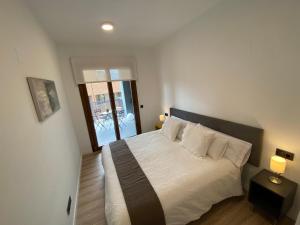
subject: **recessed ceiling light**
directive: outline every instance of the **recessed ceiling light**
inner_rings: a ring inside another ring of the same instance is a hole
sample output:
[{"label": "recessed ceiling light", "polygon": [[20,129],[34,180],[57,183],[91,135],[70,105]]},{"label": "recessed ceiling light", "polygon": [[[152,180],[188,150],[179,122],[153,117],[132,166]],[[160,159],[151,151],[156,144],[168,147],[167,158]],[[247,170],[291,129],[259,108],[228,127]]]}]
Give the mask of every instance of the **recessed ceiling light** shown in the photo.
[{"label": "recessed ceiling light", "polygon": [[113,31],[114,29],[114,25],[110,22],[104,22],[101,26],[102,30],[107,31]]}]

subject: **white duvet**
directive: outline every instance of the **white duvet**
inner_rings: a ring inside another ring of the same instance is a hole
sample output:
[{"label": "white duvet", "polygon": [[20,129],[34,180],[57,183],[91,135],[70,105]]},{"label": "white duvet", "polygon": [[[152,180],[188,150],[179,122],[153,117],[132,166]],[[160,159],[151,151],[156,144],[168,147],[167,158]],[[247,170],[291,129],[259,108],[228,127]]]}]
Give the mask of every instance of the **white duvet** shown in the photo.
[{"label": "white duvet", "polygon": [[[157,130],[152,132],[146,133],[127,139],[126,142],[152,185],[161,202],[164,212],[167,225],[183,225],[198,218],[210,209],[212,205],[228,197],[242,195],[241,176],[240,168],[235,167],[228,159],[214,160],[208,157],[200,159],[195,157],[184,148],[177,142],[171,142]],[[103,149],[102,159],[105,172],[105,212],[108,225],[129,225],[131,224],[125,201],[111,156],[108,144]]]}]

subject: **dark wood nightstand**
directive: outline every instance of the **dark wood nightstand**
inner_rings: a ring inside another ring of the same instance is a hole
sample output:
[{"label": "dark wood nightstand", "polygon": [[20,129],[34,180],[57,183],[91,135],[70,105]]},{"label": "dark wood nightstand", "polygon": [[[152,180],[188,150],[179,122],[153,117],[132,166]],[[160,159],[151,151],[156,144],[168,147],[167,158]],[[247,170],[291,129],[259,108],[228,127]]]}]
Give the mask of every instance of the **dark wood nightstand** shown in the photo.
[{"label": "dark wood nightstand", "polygon": [[253,204],[254,208],[259,208],[265,212],[274,219],[274,224],[276,224],[279,219],[289,210],[293,203],[297,188],[297,184],[296,183],[285,178],[281,176],[282,184],[274,184],[269,181],[268,177],[274,174],[268,170],[263,170],[251,179],[248,200]]}]

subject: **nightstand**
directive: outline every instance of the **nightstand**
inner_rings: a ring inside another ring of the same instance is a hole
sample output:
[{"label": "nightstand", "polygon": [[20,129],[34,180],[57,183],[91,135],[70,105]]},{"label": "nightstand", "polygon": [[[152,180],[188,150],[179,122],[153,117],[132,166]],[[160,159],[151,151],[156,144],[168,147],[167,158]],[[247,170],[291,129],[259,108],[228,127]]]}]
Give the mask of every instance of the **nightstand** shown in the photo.
[{"label": "nightstand", "polygon": [[269,181],[268,177],[274,174],[268,170],[263,170],[252,178],[250,182],[250,188],[249,193],[248,200],[253,204],[254,208],[258,208],[262,210],[274,219],[274,224],[276,224],[279,219],[289,210],[293,203],[297,188],[297,184],[296,183],[285,178],[281,176],[282,184],[274,184]]}]

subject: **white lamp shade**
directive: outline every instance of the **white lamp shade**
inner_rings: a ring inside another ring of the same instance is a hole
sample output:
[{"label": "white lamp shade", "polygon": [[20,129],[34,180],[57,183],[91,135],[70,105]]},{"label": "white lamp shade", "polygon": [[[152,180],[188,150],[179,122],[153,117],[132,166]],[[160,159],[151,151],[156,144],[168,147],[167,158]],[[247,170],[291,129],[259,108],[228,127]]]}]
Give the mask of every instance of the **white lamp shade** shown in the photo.
[{"label": "white lamp shade", "polygon": [[282,158],[283,157],[277,156],[276,155],[271,157],[270,165],[270,169],[274,172],[279,174],[283,174],[285,172],[286,164],[286,159]]},{"label": "white lamp shade", "polygon": [[165,120],[165,114],[164,116],[163,114],[159,116],[159,120],[162,122],[166,121]]}]

